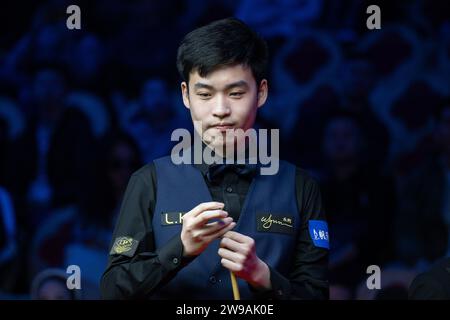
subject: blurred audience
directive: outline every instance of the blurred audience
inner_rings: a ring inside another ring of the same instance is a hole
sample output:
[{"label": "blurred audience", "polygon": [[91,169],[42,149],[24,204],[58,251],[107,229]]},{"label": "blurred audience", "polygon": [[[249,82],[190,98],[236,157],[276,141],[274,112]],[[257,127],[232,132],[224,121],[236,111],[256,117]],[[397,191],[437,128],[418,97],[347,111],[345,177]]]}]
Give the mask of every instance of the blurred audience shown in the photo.
[{"label": "blurred audience", "polygon": [[142,157],[146,163],[164,155],[169,154],[172,146],[171,139],[171,133],[177,128],[181,128],[186,127],[189,123],[175,111],[172,102],[172,94],[166,82],[159,78],[153,78],[146,81],[143,86],[137,101],[122,101],[115,106],[118,113],[122,128],[132,136],[138,144]]},{"label": "blurred audience", "polygon": [[78,290],[69,290],[66,283],[68,275],[64,270],[60,269],[53,268],[44,270],[36,276],[33,280],[31,285],[30,296],[31,300],[76,300],[78,297]]},{"label": "blurred audience", "polygon": [[[83,180],[82,187],[74,181],[68,185],[76,186],[84,191],[77,199],[65,197],[58,207],[51,212],[48,219],[41,222],[41,226],[34,237],[30,260],[32,274],[49,267],[63,267],[69,265],[78,265],[83,272],[82,283],[82,297],[89,299],[99,299],[99,293],[98,284],[102,273],[106,265],[112,233],[121,200],[129,178],[133,172],[142,165],[138,148],[134,141],[128,135],[118,132],[106,136],[99,142],[96,157],[90,160],[91,164],[85,166],[92,167],[90,173]],[[63,195],[74,195],[78,193],[72,190]],[[73,171],[74,168],[67,167],[66,170]]]},{"label": "blurred audience", "polygon": [[[450,133],[450,106],[447,100],[433,113],[442,97],[450,95],[450,5],[444,1],[438,3],[421,0],[399,4],[395,1],[383,4],[383,28],[374,32],[366,30],[366,10],[371,1],[330,2],[326,1],[215,0],[206,4],[200,0],[138,1],[82,1],[82,30],[67,31],[66,24],[68,0],[49,0],[41,4],[22,6],[10,3],[0,16],[10,27],[3,30],[0,42],[0,298],[28,298],[30,292],[33,299],[98,299],[98,280],[107,258],[114,222],[123,193],[131,173],[142,165],[171,151],[171,132],[177,128],[191,128],[189,114],[180,101],[179,78],[175,67],[176,47],[187,31],[216,19],[234,15],[251,25],[267,39],[270,49],[269,100],[257,117],[257,127],[281,129],[281,157],[315,173],[322,183],[324,203],[330,223],[331,245],[330,274],[332,299],[404,299],[413,278],[441,258],[450,255]],[[67,291],[65,269],[71,263],[82,269],[82,291]],[[382,290],[366,290],[366,267],[374,264],[381,267]]]},{"label": "blurred audience", "polygon": [[393,251],[392,230],[396,199],[394,182],[391,177],[383,176],[364,159],[366,147],[364,135],[357,117],[348,111],[337,111],[328,118],[323,137],[323,151],[326,165],[320,173],[321,187],[332,238],[330,260],[330,284],[347,287],[352,292],[359,281],[365,276],[365,267],[374,264],[380,266],[392,258]]},{"label": "blurred audience", "polygon": [[430,269],[418,275],[413,281],[409,289],[409,299],[414,300],[450,300],[450,257],[440,259],[440,260],[433,265],[432,265]]},{"label": "blurred audience", "polygon": [[396,244],[398,252],[398,258],[408,264],[413,265],[420,263],[428,264],[450,253],[449,238],[450,210],[450,101],[445,98],[435,112],[434,151],[424,162],[408,179],[400,197],[399,208],[396,218]]}]

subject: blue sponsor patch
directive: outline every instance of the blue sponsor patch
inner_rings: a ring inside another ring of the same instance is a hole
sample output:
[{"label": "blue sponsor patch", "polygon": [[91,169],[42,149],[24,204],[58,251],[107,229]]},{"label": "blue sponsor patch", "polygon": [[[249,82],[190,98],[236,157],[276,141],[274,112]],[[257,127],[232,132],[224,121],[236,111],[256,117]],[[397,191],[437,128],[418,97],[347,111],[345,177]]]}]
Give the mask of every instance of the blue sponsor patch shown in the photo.
[{"label": "blue sponsor patch", "polygon": [[309,232],[315,246],[318,247],[329,249],[329,238],[328,227],[327,222],[326,222],[322,220],[309,220]]}]

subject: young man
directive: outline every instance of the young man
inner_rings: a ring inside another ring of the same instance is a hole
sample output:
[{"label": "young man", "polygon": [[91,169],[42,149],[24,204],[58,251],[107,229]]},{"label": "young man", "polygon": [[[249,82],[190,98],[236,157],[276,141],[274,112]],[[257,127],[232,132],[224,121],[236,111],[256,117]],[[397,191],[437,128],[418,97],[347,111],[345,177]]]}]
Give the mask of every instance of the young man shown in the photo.
[{"label": "young man", "polygon": [[[199,299],[233,299],[230,271],[236,275],[241,298],[248,299],[264,298],[283,299],[299,298],[314,299],[328,299],[327,263],[328,255],[328,234],[317,183],[305,172],[286,162],[281,162],[277,174],[262,176],[257,166],[243,165],[174,164],[169,156],[153,161],[132,175],[127,189],[114,235],[108,266],[102,278],[101,288],[104,298]],[[177,66],[183,79],[181,86],[183,102],[190,111],[195,130],[201,137],[205,148],[210,148],[219,156],[225,157],[230,146],[237,141],[227,138],[226,132],[238,129],[247,130],[253,127],[257,111],[267,100],[268,88],[265,72],[267,61],[267,48],[265,42],[243,23],[233,17],[211,23],[188,34],[179,46]]]}]

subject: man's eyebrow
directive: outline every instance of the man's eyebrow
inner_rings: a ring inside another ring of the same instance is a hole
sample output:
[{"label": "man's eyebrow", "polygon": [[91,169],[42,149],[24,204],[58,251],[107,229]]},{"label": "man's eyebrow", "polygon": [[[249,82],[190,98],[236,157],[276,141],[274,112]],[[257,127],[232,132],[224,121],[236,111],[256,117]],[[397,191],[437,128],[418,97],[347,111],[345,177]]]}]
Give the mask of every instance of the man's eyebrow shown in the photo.
[{"label": "man's eyebrow", "polygon": [[[235,82],[229,84],[225,86],[225,90],[229,90],[236,87],[249,87],[248,83],[246,81],[242,80]],[[198,82],[194,84],[194,88],[197,89],[205,89],[214,90],[214,87],[204,83]]]},{"label": "man's eyebrow", "polygon": [[248,88],[249,86],[247,82],[243,80],[241,80],[227,85],[224,90],[228,90],[236,87],[243,87]]},{"label": "man's eyebrow", "polygon": [[208,89],[212,90],[213,88],[213,86],[203,83],[198,82],[194,84],[194,88],[197,89]]}]

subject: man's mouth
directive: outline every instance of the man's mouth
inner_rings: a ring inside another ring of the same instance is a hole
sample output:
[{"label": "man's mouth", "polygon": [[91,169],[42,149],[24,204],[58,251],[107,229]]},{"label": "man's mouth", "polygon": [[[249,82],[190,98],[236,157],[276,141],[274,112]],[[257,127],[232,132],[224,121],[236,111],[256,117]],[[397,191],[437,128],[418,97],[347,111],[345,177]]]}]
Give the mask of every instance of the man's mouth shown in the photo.
[{"label": "man's mouth", "polygon": [[213,125],[211,127],[216,129],[222,132],[226,132],[224,131],[232,129],[234,128],[234,126],[233,124],[225,123],[221,123]]}]

